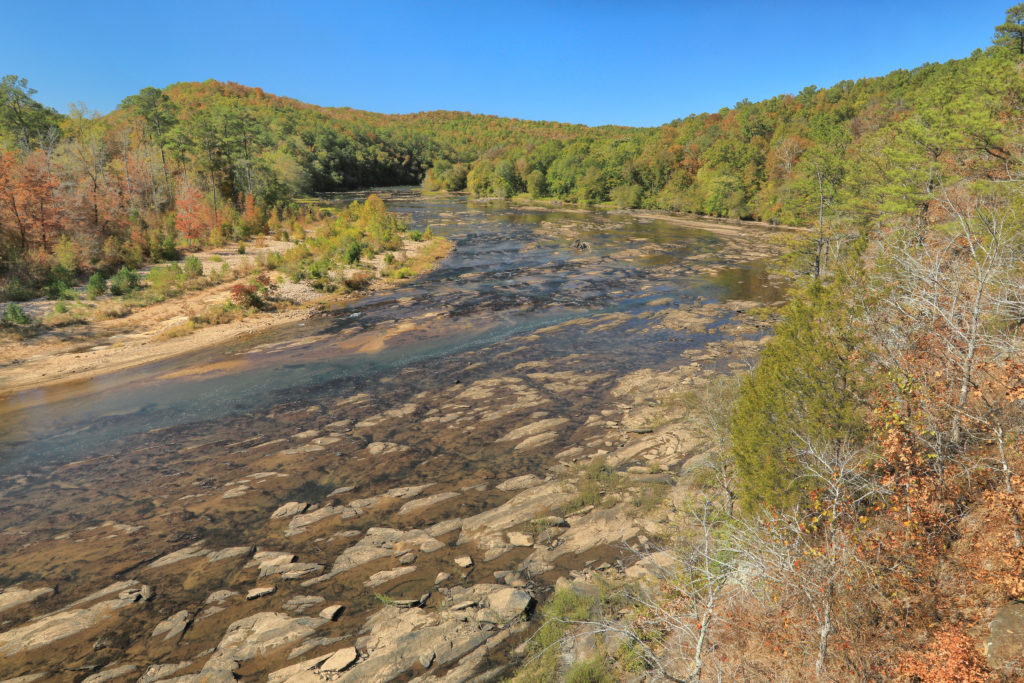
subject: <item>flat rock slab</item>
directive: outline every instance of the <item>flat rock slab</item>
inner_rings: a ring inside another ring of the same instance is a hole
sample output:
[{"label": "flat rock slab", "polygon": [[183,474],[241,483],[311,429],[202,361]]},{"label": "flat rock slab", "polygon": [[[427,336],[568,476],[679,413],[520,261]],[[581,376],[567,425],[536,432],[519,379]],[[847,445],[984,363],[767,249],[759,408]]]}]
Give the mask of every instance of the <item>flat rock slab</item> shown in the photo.
[{"label": "flat rock slab", "polygon": [[444,492],[421,498],[412,500],[404,504],[397,512],[398,516],[407,515],[425,509],[444,501],[458,496],[459,494],[455,492]]},{"label": "flat rock slab", "polygon": [[391,570],[384,570],[371,575],[363,584],[366,588],[371,588],[383,585],[401,577],[415,572],[417,568],[413,565],[396,568]]},{"label": "flat rock slab", "polygon": [[358,657],[357,650],[353,647],[347,647],[337,651],[320,666],[320,670],[334,672],[343,670],[355,662]]},{"label": "flat rock slab", "polygon": [[178,638],[182,634],[192,621],[192,616],[188,610],[181,610],[170,617],[158,623],[151,634],[151,638],[157,638],[163,635],[163,640],[166,641]]},{"label": "flat rock slab", "polygon": [[12,586],[0,592],[0,613],[18,606],[53,594],[55,589],[48,587],[44,587],[33,589],[26,589],[15,586]]},{"label": "flat rock slab", "polygon": [[246,596],[246,600],[251,600],[256,599],[270,595],[276,592],[276,586],[263,586],[254,588],[247,592]]},{"label": "flat rock slab", "polygon": [[273,650],[304,640],[323,624],[325,620],[313,617],[292,617],[284,613],[265,612],[249,616],[232,623],[228,628],[214,652],[203,668],[203,672],[220,671],[233,671],[239,663],[262,657]]},{"label": "flat rock slab", "polygon": [[460,545],[477,539],[491,532],[500,531],[526,523],[538,517],[546,515],[552,510],[568,502],[573,496],[563,488],[562,483],[552,482],[519,493],[498,507],[464,519],[462,525],[462,531],[458,540]]},{"label": "flat rock slab", "polygon": [[[66,638],[83,632],[109,619],[119,611],[152,595],[151,588],[132,581],[117,583],[73,604],[66,609],[42,616],[0,634],[0,655],[9,656],[46,646]],[[75,606],[117,592],[117,597],[99,601],[87,607],[78,608]]]},{"label": "flat rock slab", "polygon": [[497,485],[495,488],[501,491],[508,492],[518,491],[535,487],[543,484],[544,480],[533,474],[528,474],[509,479]]},{"label": "flat rock slab", "polygon": [[280,519],[290,517],[305,512],[309,505],[309,503],[299,502],[292,501],[284,504],[277,508],[271,515],[271,519]]},{"label": "flat rock slab", "polygon": [[556,428],[568,423],[570,421],[565,418],[549,418],[525,425],[512,430],[497,440],[500,442],[507,441],[517,441],[549,432]]},{"label": "flat rock slab", "polygon": [[626,510],[615,508],[593,510],[574,523],[565,533],[560,536],[558,545],[553,548],[538,548],[527,559],[525,565],[529,570],[540,574],[552,565],[552,561],[567,554],[578,555],[602,545],[620,544],[636,536],[640,531]]}]

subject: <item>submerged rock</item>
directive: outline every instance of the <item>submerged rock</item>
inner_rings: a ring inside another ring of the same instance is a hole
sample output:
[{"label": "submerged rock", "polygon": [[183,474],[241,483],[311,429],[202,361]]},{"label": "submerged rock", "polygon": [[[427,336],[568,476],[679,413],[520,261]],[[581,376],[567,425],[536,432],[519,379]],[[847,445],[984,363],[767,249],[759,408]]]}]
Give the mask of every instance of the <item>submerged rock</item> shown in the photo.
[{"label": "submerged rock", "polygon": [[8,610],[23,604],[28,603],[53,594],[55,589],[48,587],[44,587],[33,589],[24,589],[17,586],[11,586],[0,592],[0,612]]},{"label": "submerged rock", "polygon": [[[113,617],[117,612],[152,596],[152,589],[133,580],[114,584],[74,603],[65,609],[42,616],[0,634],[0,655],[9,656],[43,647],[83,632]],[[102,599],[116,593],[116,598]],[[93,603],[86,607],[78,606]]]}]

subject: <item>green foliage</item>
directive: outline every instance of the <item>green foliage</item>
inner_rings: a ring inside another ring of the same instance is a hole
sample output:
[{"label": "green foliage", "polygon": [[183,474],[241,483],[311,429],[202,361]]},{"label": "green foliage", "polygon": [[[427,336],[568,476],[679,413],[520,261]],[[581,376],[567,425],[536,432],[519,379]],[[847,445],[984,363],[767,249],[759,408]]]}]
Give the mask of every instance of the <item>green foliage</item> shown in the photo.
[{"label": "green foliage", "polygon": [[48,295],[52,298],[62,298],[69,297],[72,289],[75,283],[75,278],[74,271],[70,270],[63,265],[57,263],[50,268],[50,278],[47,288]]},{"label": "green foliage", "polygon": [[1013,54],[1019,55],[1024,54],[1024,3],[1011,6],[1006,12],[1006,21],[995,28],[994,44],[1004,46],[1010,49]]},{"label": "green foliage", "polygon": [[631,185],[625,185],[619,186],[613,189],[610,194],[612,202],[619,208],[625,209],[628,208],[635,208],[639,206],[642,198],[642,188],[638,185],[635,184]]},{"label": "green foliage", "polygon": [[603,657],[598,656],[588,660],[580,662],[576,662],[568,672],[565,679],[566,683],[614,683],[614,679],[611,674]]},{"label": "green foliage", "polygon": [[518,683],[544,683],[555,679],[559,659],[558,644],[565,635],[574,621],[581,621],[590,618],[591,612],[597,602],[597,598],[583,595],[570,589],[561,589],[552,594],[541,608],[542,624],[531,639],[530,644],[531,659],[517,674],[514,680]]},{"label": "green foliage", "polygon": [[732,448],[738,472],[738,498],[747,510],[765,506],[783,507],[801,502],[807,493],[806,483],[798,477],[801,460],[809,449],[832,448],[843,442],[857,443],[864,437],[866,426],[857,395],[859,337],[852,330],[852,305],[846,300],[843,287],[814,284],[796,295],[786,307],[774,337],[763,352],[759,365],[743,385],[731,421]]},{"label": "green foliage", "polygon": [[547,191],[547,184],[545,176],[542,171],[536,169],[531,171],[527,178],[527,192],[531,198],[539,198],[545,195]]},{"label": "green foliage", "polygon": [[621,487],[622,480],[619,474],[607,464],[603,457],[597,457],[590,461],[584,469],[576,483],[578,494],[573,500],[567,503],[563,512],[567,514],[572,511],[588,506],[610,505],[614,501],[608,495]]},{"label": "green foliage", "polygon": [[107,287],[107,281],[99,271],[95,271],[90,277],[86,286],[86,294],[89,299],[94,299],[106,293]]},{"label": "green foliage", "polygon": [[151,291],[159,298],[163,298],[180,292],[184,286],[185,274],[181,267],[176,264],[167,264],[167,265],[153,267],[148,276]]},{"label": "green foliage", "polygon": [[408,237],[414,242],[421,242],[423,239],[423,234],[417,230],[413,230],[408,233]]},{"label": "green foliage", "polygon": [[17,277],[13,277],[3,289],[3,297],[9,301],[27,301],[35,297],[32,289],[24,285]]},{"label": "green foliage", "polygon": [[203,267],[198,257],[194,255],[190,255],[185,259],[183,268],[184,278],[190,281],[198,278],[203,275]]},{"label": "green foliage", "polygon": [[111,294],[119,296],[130,293],[138,288],[140,283],[139,273],[125,265],[116,272],[114,276],[110,278],[109,285]]},{"label": "green foliage", "polygon": [[60,268],[63,273],[67,273],[72,279],[78,270],[78,255],[76,247],[67,235],[62,235],[54,249],[53,256],[53,261],[55,268]]},{"label": "green foliage", "polygon": [[19,305],[12,301],[7,304],[2,320],[5,323],[13,325],[26,325],[32,322],[31,318],[27,315]]},{"label": "green foliage", "polygon": [[32,99],[36,91],[28,86],[27,80],[13,75],[6,75],[0,81],[0,149],[7,147],[27,149],[39,145],[48,134],[59,132],[60,114]]},{"label": "green foliage", "polygon": [[344,262],[347,264],[354,264],[358,263],[362,256],[363,246],[360,242],[353,241],[348,243],[344,250]]}]

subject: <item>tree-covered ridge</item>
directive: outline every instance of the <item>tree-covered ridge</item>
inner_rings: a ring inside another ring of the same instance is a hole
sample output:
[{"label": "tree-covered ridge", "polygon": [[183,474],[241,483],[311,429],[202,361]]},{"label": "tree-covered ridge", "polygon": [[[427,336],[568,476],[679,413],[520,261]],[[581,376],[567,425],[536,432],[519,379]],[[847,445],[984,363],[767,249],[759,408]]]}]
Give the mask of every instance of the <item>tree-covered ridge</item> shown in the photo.
[{"label": "tree-covered ridge", "polygon": [[102,117],[77,108],[64,117],[35,103],[27,83],[10,75],[0,88],[0,227],[1,277],[45,281],[46,264],[61,236],[75,244],[83,272],[109,262],[131,247],[148,259],[148,242],[174,233],[178,198],[202,196],[221,231],[235,230],[248,202],[269,212],[302,194],[423,181],[427,189],[468,190],[479,196],[545,195],[586,204],[603,203],[814,225],[820,230],[814,244],[804,244],[803,270],[819,270],[856,228],[891,217],[913,216],[925,223],[931,206],[930,192],[964,170],[1007,178],[1018,142],[1009,131],[1020,114],[1022,97],[1014,19],[1009,16],[994,45],[967,58],[819,88],[676,120],[658,128],[594,127],[444,111],[394,115],[316,106],[230,82],[177,83],[162,90],[147,88],[125,99],[118,110]]},{"label": "tree-covered ridge", "polygon": [[[1002,131],[1019,110],[1022,89],[1014,51],[997,46],[960,60],[896,71],[885,76],[842,82],[823,90],[810,85],[795,95],[782,95],[757,103],[744,101],[720,112],[690,116],[655,129],[636,129],[623,134],[589,135],[551,145],[509,146],[489,150],[472,164],[479,182],[471,189],[481,195],[528,191],[529,173],[540,172],[535,193],[586,203],[613,201],[617,204],[806,224],[820,218],[832,219],[841,211],[875,212],[902,211],[929,182],[927,175],[957,166],[959,158],[974,151],[985,152],[992,174],[1007,172],[999,167],[1013,144]],[[857,207],[851,195],[863,189],[875,195]],[[508,174],[509,162],[519,173]]]}]

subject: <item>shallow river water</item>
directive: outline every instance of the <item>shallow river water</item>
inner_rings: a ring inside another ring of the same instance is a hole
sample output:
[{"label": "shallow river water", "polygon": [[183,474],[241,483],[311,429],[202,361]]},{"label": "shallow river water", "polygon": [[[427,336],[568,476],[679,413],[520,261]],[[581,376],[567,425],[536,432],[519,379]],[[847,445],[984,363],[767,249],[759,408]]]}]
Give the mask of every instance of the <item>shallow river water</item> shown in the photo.
[{"label": "shallow river water", "polygon": [[[688,363],[694,352],[735,335],[728,310],[699,327],[666,324],[667,316],[718,301],[773,302],[782,296],[735,238],[630,215],[472,203],[461,197],[423,197],[416,189],[381,189],[390,210],[456,243],[452,255],[426,276],[333,308],[318,317],[184,356],[97,377],[0,398],[0,574],[2,586],[53,587],[57,591],[8,610],[0,603],[0,675],[56,671],[52,648],[18,646],[17,629],[115,581],[136,580],[155,587],[156,597],[131,615],[105,618],[60,640],[60,679],[77,680],[103,666],[131,661],[142,671],[153,662],[188,661],[194,672],[231,623],[256,608],[244,601],[218,614],[204,606],[206,595],[226,587],[243,593],[258,582],[252,563],[161,563],[158,558],[198,543],[205,551],[244,546],[291,553],[316,568],[281,583],[271,607],[288,612],[288,600],[307,591],[347,606],[314,654],[354,636],[377,603],[373,594],[418,595],[433,588],[436,574],[469,546],[465,527],[433,528],[446,547],[415,560],[414,570],[367,589],[375,570],[390,571],[396,561],[376,558],[364,568],[300,587],[295,579],[315,577],[368,529],[410,529],[470,518],[500,505],[514,494],[494,485],[530,473],[545,478],[560,457],[583,457],[623,445],[607,431],[624,406],[613,394],[620,377],[645,369],[660,370]],[[154,624],[181,609],[193,620],[172,648],[147,637]],[[269,515],[288,500],[324,512],[305,527]],[[519,566],[530,549],[512,548],[477,566],[478,576]],[[289,662],[282,654],[238,663],[243,677]],[[606,550],[555,562],[553,573],[611,554]],[[365,195],[351,192],[330,200],[342,204]]]}]

